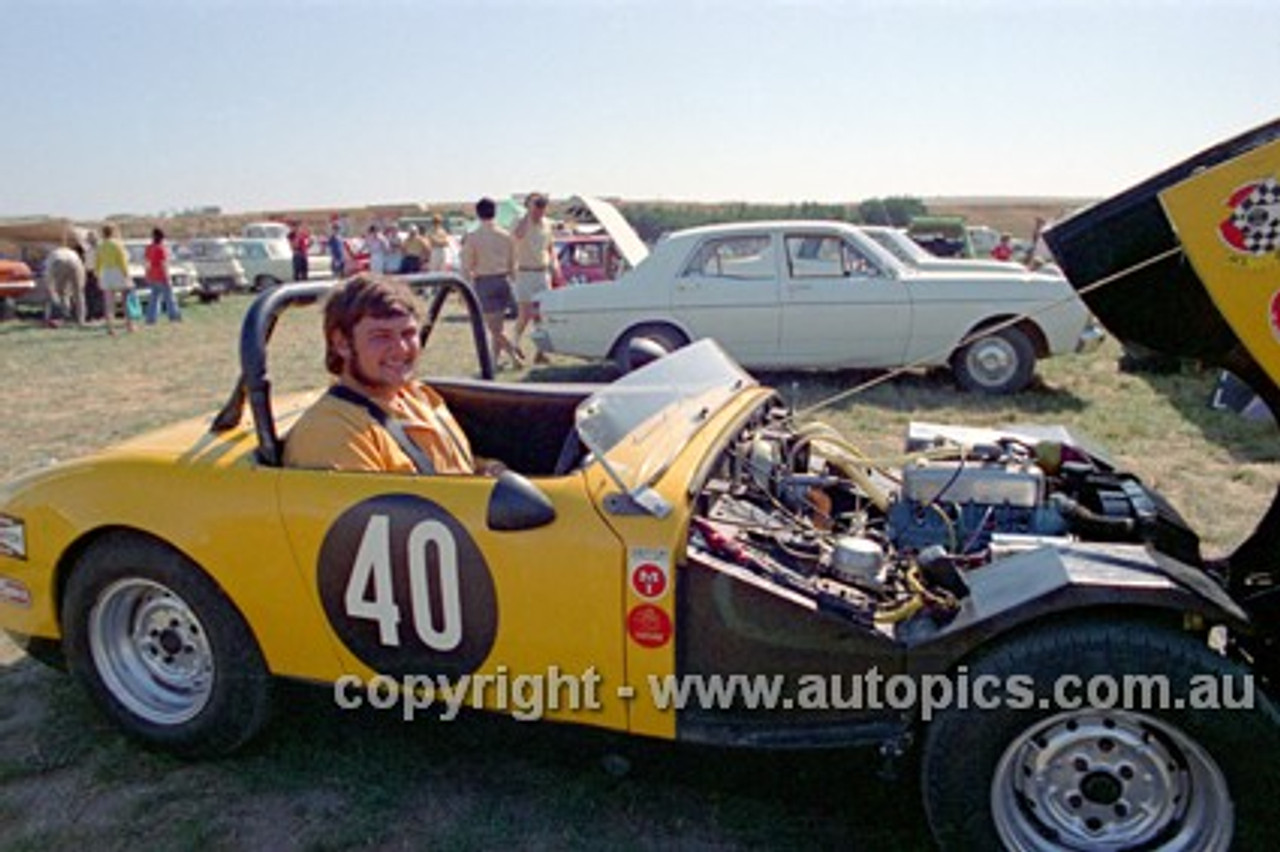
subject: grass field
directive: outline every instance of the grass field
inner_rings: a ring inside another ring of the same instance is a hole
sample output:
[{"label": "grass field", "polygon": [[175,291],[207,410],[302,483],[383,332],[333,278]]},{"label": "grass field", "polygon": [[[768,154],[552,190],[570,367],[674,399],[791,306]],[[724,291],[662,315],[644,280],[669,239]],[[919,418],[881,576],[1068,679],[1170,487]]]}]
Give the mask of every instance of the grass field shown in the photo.
[{"label": "grass field", "polygon": [[[230,759],[192,765],[139,749],[109,727],[67,678],[40,666],[0,638],[0,849],[96,848],[230,849],[455,848],[555,848],[616,847],[926,849],[929,843],[910,766],[891,784],[875,778],[878,760],[864,752],[749,754],[630,740],[595,731],[472,714],[450,724],[402,723],[386,714],[336,711],[327,691],[282,684],[275,723],[246,751]],[[1206,408],[1213,373],[1188,367],[1174,375],[1128,375],[1116,370],[1118,347],[1111,342],[1095,353],[1042,363],[1040,384],[1020,396],[996,399],[960,394],[945,375],[911,373],[841,400],[816,414],[873,454],[897,451],[910,419],[961,423],[1055,422],[1081,429],[1112,449],[1118,462],[1164,492],[1202,534],[1210,553],[1226,551],[1252,529],[1280,482],[1280,448],[1273,428]],[[0,324],[0,366],[6,379],[0,423],[0,480],[58,459],[71,458],[174,419],[212,412],[226,399],[237,373],[238,324],[248,301],[234,297],[217,305],[191,305],[185,321],[110,338],[100,328],[51,330],[21,321]],[[280,391],[323,383],[317,311],[306,311],[282,321],[272,353],[272,378]],[[782,374],[761,376],[802,408],[871,379],[865,374]],[[444,322],[428,360],[428,373],[472,372],[473,359],[461,323]],[[503,381],[604,380],[613,375],[608,367],[558,360],[549,367],[501,375]],[[633,772],[618,778],[602,769],[602,758],[616,752],[632,760]]]}]

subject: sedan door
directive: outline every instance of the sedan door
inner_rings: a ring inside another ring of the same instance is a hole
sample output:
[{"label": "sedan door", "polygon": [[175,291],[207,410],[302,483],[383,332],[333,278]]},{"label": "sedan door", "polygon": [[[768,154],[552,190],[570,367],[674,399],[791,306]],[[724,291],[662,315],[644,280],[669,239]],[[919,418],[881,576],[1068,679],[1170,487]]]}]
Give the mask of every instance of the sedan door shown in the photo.
[{"label": "sedan door", "polygon": [[779,268],[776,235],[767,230],[709,236],[698,245],[673,283],[671,299],[672,312],[697,338],[708,337],[716,339],[733,357],[746,366],[767,366],[777,363],[779,339]]},{"label": "sedan door", "polygon": [[865,368],[901,366],[912,334],[912,306],[909,291],[873,253],[863,250],[845,235],[832,231],[797,230],[784,233],[784,273],[782,291],[780,366],[828,368],[849,367]]}]

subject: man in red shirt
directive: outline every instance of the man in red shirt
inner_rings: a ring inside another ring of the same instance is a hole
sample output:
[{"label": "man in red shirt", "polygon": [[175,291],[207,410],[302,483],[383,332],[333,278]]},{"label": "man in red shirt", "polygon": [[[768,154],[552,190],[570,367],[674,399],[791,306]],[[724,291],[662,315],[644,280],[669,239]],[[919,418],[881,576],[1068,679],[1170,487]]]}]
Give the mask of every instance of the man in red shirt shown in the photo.
[{"label": "man in red shirt", "polygon": [[165,235],[161,229],[155,228],[152,232],[152,241],[145,251],[146,269],[145,278],[149,291],[149,298],[146,310],[146,324],[154,324],[157,318],[161,301],[165,301],[167,314],[171,322],[181,321],[181,311],[171,286],[168,268],[169,252],[164,243]]},{"label": "man in red shirt", "polygon": [[308,257],[311,243],[310,233],[301,222],[294,222],[293,227],[289,234],[289,240],[292,252],[293,268],[294,281],[306,281],[309,277],[309,261]]},{"label": "man in red shirt", "polygon": [[1013,247],[1011,241],[1011,234],[1004,233],[1000,236],[998,244],[991,250],[991,255],[993,259],[1004,261],[1011,261],[1013,253]]}]

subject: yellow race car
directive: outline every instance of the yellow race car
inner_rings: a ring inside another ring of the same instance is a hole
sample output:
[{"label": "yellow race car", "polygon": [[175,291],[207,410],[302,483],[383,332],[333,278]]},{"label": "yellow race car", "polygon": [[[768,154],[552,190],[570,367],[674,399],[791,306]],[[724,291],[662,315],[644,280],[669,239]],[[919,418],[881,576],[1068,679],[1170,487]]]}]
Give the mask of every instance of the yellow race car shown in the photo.
[{"label": "yellow race car", "polygon": [[[1240,821],[1267,832],[1279,718],[1269,695],[1275,668],[1274,552],[1265,525],[1236,563],[1205,564],[1196,535],[1163,499],[1066,430],[1038,428],[974,429],[915,423],[899,462],[869,459],[827,426],[802,420],[708,340],[692,344],[606,385],[494,383],[475,297],[464,280],[433,274],[414,278],[431,299],[425,339],[454,293],[468,309],[481,379],[432,379],[480,454],[507,462],[502,476],[400,476],[287,469],[279,464],[290,427],[315,394],[273,399],[267,366],[268,341],[281,313],[322,299],[328,284],[294,284],[261,294],[247,313],[241,340],[242,377],[216,418],[181,423],[0,488],[0,624],[43,660],[64,661],[109,717],[142,742],[190,755],[226,753],[252,738],[269,719],[275,678],[327,684],[336,703],[450,718],[464,707],[591,725],[652,737],[747,747],[870,747],[868,766],[919,752],[925,808],[940,845],[968,849],[1227,849]],[[1074,240],[1094,234],[1086,216],[1057,232],[1071,275]],[[1115,329],[1128,313],[1095,309]]]}]

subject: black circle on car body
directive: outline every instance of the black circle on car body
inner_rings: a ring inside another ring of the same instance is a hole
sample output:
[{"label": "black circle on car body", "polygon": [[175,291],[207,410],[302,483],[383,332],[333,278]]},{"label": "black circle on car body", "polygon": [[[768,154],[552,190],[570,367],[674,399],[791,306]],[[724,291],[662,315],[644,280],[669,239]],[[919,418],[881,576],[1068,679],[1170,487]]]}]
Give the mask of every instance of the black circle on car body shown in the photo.
[{"label": "black circle on car body", "polygon": [[496,636],[498,621],[497,598],[491,572],[477,544],[459,521],[434,502],[415,495],[395,494],[372,497],[346,510],[329,529],[319,552],[317,582],[325,614],[342,643],[359,659],[381,674],[444,676],[453,679],[474,672],[488,656]]}]

